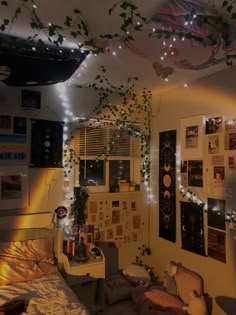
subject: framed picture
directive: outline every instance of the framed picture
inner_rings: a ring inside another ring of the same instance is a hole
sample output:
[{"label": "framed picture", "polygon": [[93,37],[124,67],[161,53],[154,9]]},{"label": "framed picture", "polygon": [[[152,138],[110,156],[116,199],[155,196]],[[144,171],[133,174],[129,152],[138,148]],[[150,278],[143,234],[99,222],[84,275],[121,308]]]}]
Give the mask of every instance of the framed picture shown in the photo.
[{"label": "framed picture", "polygon": [[4,130],[9,131],[11,128],[11,116],[7,115],[0,115],[0,128],[2,132]]},{"label": "framed picture", "polygon": [[225,120],[225,150],[236,150],[236,119]]},{"label": "framed picture", "polygon": [[221,116],[217,116],[219,117],[215,117],[206,119],[205,129],[205,133],[207,134],[218,133],[222,132],[223,128],[223,117]]},{"label": "framed picture", "polygon": [[226,201],[222,199],[208,198],[208,212],[207,210],[208,218],[208,226],[211,227],[221,230],[225,230],[225,217]]},{"label": "framed picture", "polygon": [[93,244],[94,242],[94,238],[93,233],[88,233],[90,232],[86,233],[85,234],[86,239],[85,242],[88,246],[88,244]]},{"label": "framed picture", "polygon": [[203,147],[203,143],[204,125],[205,117],[201,115],[192,117],[188,118],[185,118],[181,120],[181,157],[184,159],[196,158],[200,158],[202,157]]},{"label": "framed picture", "polygon": [[13,133],[20,134],[26,134],[27,130],[27,118],[25,117],[14,117],[13,120]]},{"label": "framed picture", "polygon": [[23,208],[27,207],[29,202],[28,197],[29,196],[28,191],[28,171],[27,167],[21,166],[16,166],[8,167],[2,166],[0,174],[0,209],[8,209]]},{"label": "framed picture", "polygon": [[203,161],[201,160],[189,160],[188,163],[188,186],[199,187],[203,187]]},{"label": "framed picture", "polygon": [[41,92],[39,91],[32,90],[28,90],[22,89],[21,92],[21,104],[22,108],[27,109],[32,109],[30,110],[36,109],[40,109],[41,107]]}]

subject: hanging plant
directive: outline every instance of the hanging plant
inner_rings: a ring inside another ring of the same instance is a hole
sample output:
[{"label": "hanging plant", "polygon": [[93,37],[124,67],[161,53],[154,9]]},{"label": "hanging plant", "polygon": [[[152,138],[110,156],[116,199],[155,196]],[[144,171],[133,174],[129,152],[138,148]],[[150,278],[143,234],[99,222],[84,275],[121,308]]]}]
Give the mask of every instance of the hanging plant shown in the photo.
[{"label": "hanging plant", "polygon": [[76,226],[78,230],[79,230],[86,221],[86,216],[85,209],[86,211],[86,206],[89,196],[89,194],[86,188],[82,187],[74,187],[74,194],[73,198],[70,199],[73,200],[71,204],[71,208],[70,215],[73,219],[73,226]]}]

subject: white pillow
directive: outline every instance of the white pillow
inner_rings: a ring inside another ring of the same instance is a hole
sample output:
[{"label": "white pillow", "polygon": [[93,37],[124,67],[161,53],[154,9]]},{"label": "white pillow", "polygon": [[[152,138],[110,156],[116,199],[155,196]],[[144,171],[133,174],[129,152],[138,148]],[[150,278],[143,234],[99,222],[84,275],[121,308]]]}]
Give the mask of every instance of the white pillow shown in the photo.
[{"label": "white pillow", "polygon": [[149,273],[145,267],[137,264],[127,264],[122,271],[123,275],[129,277],[134,280],[142,280],[146,282],[150,281],[151,279],[150,273]]}]

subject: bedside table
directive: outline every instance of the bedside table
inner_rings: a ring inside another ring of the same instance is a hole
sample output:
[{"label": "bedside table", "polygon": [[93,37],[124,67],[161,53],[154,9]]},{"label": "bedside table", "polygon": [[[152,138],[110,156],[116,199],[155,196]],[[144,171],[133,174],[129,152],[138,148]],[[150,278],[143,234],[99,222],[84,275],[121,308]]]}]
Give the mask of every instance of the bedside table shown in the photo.
[{"label": "bedside table", "polygon": [[105,278],[105,257],[102,252],[102,256],[101,259],[97,260],[94,258],[90,256],[86,262],[80,262],[73,258],[70,261],[68,258],[64,253],[62,256],[62,263],[66,279],[67,275],[90,276],[96,278]]}]

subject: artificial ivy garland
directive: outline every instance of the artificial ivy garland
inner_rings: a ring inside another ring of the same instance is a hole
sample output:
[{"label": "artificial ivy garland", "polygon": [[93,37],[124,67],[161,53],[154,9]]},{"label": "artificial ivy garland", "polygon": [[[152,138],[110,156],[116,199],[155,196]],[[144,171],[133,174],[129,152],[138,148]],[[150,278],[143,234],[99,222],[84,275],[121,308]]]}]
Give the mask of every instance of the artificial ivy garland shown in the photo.
[{"label": "artificial ivy garland", "polygon": [[[144,89],[139,93],[135,91],[135,82],[139,78],[128,78],[125,85],[116,86],[111,84],[106,76],[105,77],[106,69],[101,65],[101,73],[95,77],[94,81],[88,84],[88,87],[95,90],[98,94],[99,98],[98,103],[93,110],[93,114],[98,118],[90,120],[89,121],[90,126],[96,126],[99,121],[108,120],[107,124],[113,126],[118,126],[117,130],[113,135],[109,143],[109,148],[105,148],[101,156],[97,156],[97,159],[106,159],[111,155],[115,144],[124,129],[128,130],[129,135],[140,139],[141,145],[141,157],[142,159],[141,174],[143,182],[148,182],[150,175],[150,151],[151,129],[151,107],[152,95],[151,91]],[[79,157],[77,157],[73,148],[70,148],[70,142],[74,136],[74,129],[78,127],[81,122],[84,123],[84,119],[82,120],[78,119],[70,124],[71,128],[71,134],[70,138],[66,140],[66,148],[64,151],[64,163],[65,169],[64,173],[65,177],[69,175],[74,165],[79,163]],[[113,104],[110,100],[113,94],[119,96],[120,100],[119,104]],[[144,122],[142,128],[137,128],[136,124],[141,116]],[[85,86],[77,86],[79,89]]]}]

